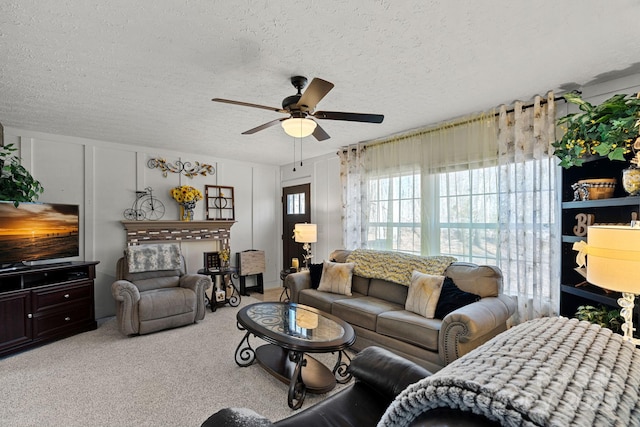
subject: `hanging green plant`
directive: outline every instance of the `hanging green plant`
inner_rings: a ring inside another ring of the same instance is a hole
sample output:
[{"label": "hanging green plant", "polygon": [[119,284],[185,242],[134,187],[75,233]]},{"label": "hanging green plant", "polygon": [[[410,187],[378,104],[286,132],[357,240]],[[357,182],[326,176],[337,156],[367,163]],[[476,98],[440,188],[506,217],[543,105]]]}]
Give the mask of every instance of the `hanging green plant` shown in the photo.
[{"label": "hanging green plant", "polygon": [[580,95],[575,93],[568,93],[563,96],[568,102],[578,105],[581,112],[569,114],[556,120],[558,124],[566,130],[562,138],[551,145],[555,148],[554,155],[561,160],[560,165],[565,168],[582,165],[587,157],[594,156],[605,156],[612,160],[627,161],[627,154],[631,152],[633,144],[638,135],[638,129],[636,125],[640,116],[640,99],[623,94],[617,94],[596,106],[582,99]]},{"label": "hanging green plant", "polygon": [[30,202],[35,201],[44,190],[42,186],[20,163],[20,159],[12,155],[17,149],[13,147],[13,143],[5,146],[0,146],[0,200],[4,200],[13,201],[16,207],[22,202]]}]

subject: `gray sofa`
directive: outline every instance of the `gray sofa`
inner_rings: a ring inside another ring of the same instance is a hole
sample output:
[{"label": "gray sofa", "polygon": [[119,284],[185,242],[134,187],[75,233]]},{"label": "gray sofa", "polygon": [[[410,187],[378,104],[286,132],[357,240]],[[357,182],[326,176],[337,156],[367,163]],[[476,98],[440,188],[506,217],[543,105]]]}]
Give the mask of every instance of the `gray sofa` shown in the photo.
[{"label": "gray sofa", "polygon": [[[356,331],[357,339],[352,349],[358,351],[373,345],[385,348],[417,363],[430,371],[435,372],[507,329],[507,320],[515,313],[516,307],[515,301],[502,293],[502,273],[497,267],[485,266],[462,262],[454,262],[447,267],[444,274],[452,279],[459,289],[481,296],[479,300],[455,310],[441,319],[430,319],[404,309],[408,293],[408,286],[377,278],[369,278],[354,274],[352,278],[352,296],[320,291],[311,287],[311,276],[309,270],[288,275],[285,280],[292,302],[311,306],[336,316],[350,323]],[[342,263],[346,262],[351,251],[337,250],[330,255],[329,259]]]}]

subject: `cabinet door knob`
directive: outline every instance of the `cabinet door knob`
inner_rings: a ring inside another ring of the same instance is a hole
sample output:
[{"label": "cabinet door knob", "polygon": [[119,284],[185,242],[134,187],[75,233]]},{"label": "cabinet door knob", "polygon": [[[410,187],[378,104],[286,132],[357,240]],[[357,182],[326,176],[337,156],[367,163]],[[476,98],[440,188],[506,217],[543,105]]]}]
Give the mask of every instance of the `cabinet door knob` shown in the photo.
[{"label": "cabinet door knob", "polygon": [[33,316],[30,312],[27,316],[29,319],[33,318]]},{"label": "cabinet door knob", "polygon": [[69,321],[72,319],[69,317],[65,317],[65,321]]},{"label": "cabinet door knob", "polygon": [[71,297],[70,296],[69,294],[65,294],[64,297],[65,298],[67,299]]}]

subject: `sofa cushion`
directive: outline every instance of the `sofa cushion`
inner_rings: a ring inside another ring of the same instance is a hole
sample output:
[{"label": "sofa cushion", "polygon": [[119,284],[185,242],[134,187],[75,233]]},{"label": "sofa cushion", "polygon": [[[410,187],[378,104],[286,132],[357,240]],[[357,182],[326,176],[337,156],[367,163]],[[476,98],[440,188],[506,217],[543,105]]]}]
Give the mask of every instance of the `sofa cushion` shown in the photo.
[{"label": "sofa cushion", "polygon": [[445,277],[445,276],[427,274],[414,271],[412,274],[412,278],[405,305],[405,309],[409,311],[420,315],[427,318],[434,318],[437,304]]},{"label": "sofa cushion", "polygon": [[319,285],[322,275],[323,267],[323,263],[319,263],[321,264],[311,264],[309,265],[309,269],[311,281],[311,288],[313,289],[317,289]]},{"label": "sofa cushion", "polygon": [[442,319],[452,312],[464,306],[477,301],[480,300],[480,296],[475,294],[466,292],[458,288],[450,277],[446,277],[444,281],[435,312],[435,318]]},{"label": "sofa cushion", "polygon": [[327,313],[332,313],[332,305],[335,301],[345,299],[363,297],[364,295],[356,293],[352,293],[352,296],[346,296],[344,295],[326,292],[322,292],[314,289],[302,289],[298,295],[298,303],[316,308]]},{"label": "sofa cushion", "polygon": [[376,330],[377,317],[381,313],[392,310],[402,310],[404,306],[370,296],[366,296],[361,298],[339,299],[334,302],[332,308],[332,314],[351,324],[374,331]]},{"label": "sofa cushion", "polygon": [[367,295],[386,300],[404,306],[407,298],[409,287],[381,279],[370,279],[370,282]]},{"label": "sofa cushion", "polygon": [[442,322],[440,319],[428,319],[420,315],[404,310],[395,310],[382,313],[378,316],[376,332],[432,351],[438,352],[438,338]]},{"label": "sofa cushion", "polygon": [[324,263],[322,274],[318,288],[319,291],[335,293],[349,296],[351,295],[352,279],[354,264],[352,263],[336,263],[328,261],[324,261]]},{"label": "sofa cushion", "polygon": [[139,318],[141,322],[147,320],[158,319],[196,311],[196,293],[190,289],[177,287],[172,288],[165,288],[147,291],[140,293],[139,310]]},{"label": "sofa cushion", "polygon": [[463,262],[455,262],[450,265],[445,272],[445,275],[453,279],[454,283],[463,291],[476,294],[482,297],[497,297],[502,286],[502,274],[499,268],[494,266],[479,265]]},{"label": "sofa cushion", "polygon": [[371,279],[358,276],[354,274],[352,277],[352,292],[353,294],[357,293],[365,295],[368,295],[370,282]]}]

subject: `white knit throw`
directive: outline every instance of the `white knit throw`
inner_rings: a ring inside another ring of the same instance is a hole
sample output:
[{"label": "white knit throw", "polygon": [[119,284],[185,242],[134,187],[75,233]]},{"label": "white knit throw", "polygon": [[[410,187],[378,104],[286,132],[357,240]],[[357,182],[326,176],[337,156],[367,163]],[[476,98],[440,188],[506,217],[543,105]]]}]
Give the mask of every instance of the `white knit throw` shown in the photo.
[{"label": "white knit throw", "polygon": [[517,326],[501,334],[432,375],[406,388],[387,409],[378,426],[405,426],[422,413],[435,407],[450,407],[483,415],[506,426],[640,426],[640,350],[611,331],[584,321],[559,317],[536,319]]}]

